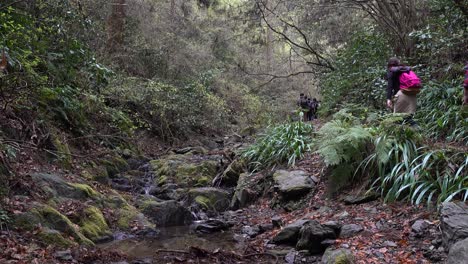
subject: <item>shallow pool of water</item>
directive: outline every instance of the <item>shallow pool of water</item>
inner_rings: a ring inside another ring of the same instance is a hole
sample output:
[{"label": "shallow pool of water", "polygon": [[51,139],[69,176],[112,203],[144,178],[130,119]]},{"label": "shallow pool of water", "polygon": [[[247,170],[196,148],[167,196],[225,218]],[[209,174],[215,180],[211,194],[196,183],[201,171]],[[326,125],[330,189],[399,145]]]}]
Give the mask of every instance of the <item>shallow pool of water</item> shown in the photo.
[{"label": "shallow pool of water", "polygon": [[104,249],[115,250],[120,251],[132,258],[150,258],[156,256],[158,249],[179,250],[187,250],[192,246],[201,248],[210,251],[214,251],[218,249],[225,251],[230,251],[241,252],[244,248],[244,244],[236,242],[233,238],[233,233],[229,232],[221,232],[210,234],[197,234],[189,226],[184,226],[180,227],[168,227],[160,229],[160,233],[155,238],[132,238],[121,240],[116,240],[99,246]]}]

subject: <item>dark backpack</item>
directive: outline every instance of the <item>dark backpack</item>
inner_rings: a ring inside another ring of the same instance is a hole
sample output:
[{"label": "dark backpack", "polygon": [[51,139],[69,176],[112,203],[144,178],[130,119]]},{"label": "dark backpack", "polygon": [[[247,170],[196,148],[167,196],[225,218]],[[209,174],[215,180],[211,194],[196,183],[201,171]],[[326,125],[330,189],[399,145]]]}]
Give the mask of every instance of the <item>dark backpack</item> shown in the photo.
[{"label": "dark backpack", "polygon": [[307,99],[303,98],[301,99],[300,100],[300,106],[303,108],[308,108],[308,104]]}]

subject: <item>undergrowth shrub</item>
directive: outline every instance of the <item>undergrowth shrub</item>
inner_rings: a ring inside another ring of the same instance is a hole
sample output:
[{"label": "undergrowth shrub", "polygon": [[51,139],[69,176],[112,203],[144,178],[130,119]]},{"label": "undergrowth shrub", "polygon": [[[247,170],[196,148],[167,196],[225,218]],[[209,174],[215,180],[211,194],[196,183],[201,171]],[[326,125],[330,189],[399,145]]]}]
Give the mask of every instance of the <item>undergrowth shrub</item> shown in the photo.
[{"label": "undergrowth shrub", "polygon": [[286,163],[290,166],[294,166],[295,162],[303,157],[305,153],[311,150],[312,137],[314,130],[312,125],[301,121],[297,121],[281,125],[268,129],[266,133],[260,136],[260,138],[243,153],[242,157],[246,159],[250,164],[250,168],[255,171],[267,168]]},{"label": "undergrowth shrub", "polygon": [[463,90],[460,86],[459,82],[453,81],[439,84],[435,83],[431,83],[429,86],[424,88],[419,97],[419,108],[415,115],[426,134],[426,135],[434,139],[438,140],[442,139],[451,142],[460,142],[466,144],[468,143],[468,118],[463,116],[462,105]]},{"label": "undergrowth shrub", "polygon": [[183,137],[188,137],[192,132],[202,133],[206,133],[210,131],[220,131],[226,127],[228,110],[226,108],[226,104],[223,99],[217,96],[201,83],[194,81],[178,86],[156,81],[148,80],[137,78],[125,78],[115,82],[104,92],[110,105],[119,109],[124,109],[132,116],[135,123],[142,127],[152,131],[166,140]]},{"label": "undergrowth shrub", "polygon": [[350,114],[345,116],[343,112],[336,116],[341,119],[333,120],[325,124],[318,132],[316,143],[317,152],[323,159],[325,163],[331,170],[329,177],[329,190],[333,193],[345,186],[349,184],[354,172],[359,165],[362,159],[366,158],[367,148],[373,137],[370,131],[359,124],[358,119],[352,119]]}]

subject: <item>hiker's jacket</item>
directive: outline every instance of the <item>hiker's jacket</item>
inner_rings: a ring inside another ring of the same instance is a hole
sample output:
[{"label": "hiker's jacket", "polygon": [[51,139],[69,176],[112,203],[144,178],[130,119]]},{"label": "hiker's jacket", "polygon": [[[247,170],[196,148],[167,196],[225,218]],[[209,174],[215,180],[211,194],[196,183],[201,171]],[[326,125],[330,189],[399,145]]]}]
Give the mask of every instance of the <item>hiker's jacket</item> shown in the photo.
[{"label": "hiker's jacket", "polygon": [[468,64],[467,64],[464,69],[465,71],[464,87],[464,88],[468,88]]},{"label": "hiker's jacket", "polygon": [[400,83],[399,78],[402,72],[408,72],[412,69],[411,68],[406,66],[398,66],[396,67],[391,67],[387,74],[388,85],[387,86],[387,99],[392,99],[392,98],[400,89]]}]

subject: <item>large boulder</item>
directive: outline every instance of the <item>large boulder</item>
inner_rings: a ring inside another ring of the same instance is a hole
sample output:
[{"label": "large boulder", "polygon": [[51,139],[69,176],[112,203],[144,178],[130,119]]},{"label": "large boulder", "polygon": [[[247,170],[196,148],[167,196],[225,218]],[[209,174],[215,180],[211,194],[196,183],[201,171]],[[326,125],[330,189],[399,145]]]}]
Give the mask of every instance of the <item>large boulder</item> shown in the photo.
[{"label": "large boulder", "polygon": [[468,238],[464,238],[466,239],[457,242],[451,247],[448,255],[447,264],[454,264],[467,263],[468,261]]},{"label": "large boulder", "polygon": [[111,235],[111,233],[106,221],[101,211],[97,207],[91,206],[83,210],[82,214],[80,218],[80,229],[83,234],[88,238],[94,242],[100,241],[103,237],[107,237]]},{"label": "large boulder", "polygon": [[237,209],[242,208],[250,204],[257,196],[256,191],[255,193],[254,187],[259,187],[255,180],[254,176],[248,173],[240,174],[236,188],[230,204],[231,209]]},{"label": "large boulder", "polygon": [[293,171],[279,170],[274,173],[273,177],[276,185],[279,191],[283,198],[287,200],[296,199],[300,198],[309,192],[314,188],[315,184],[311,177],[309,176],[307,172],[299,170]]},{"label": "large boulder", "polygon": [[346,224],[348,225],[343,225],[341,228],[340,237],[345,238],[353,237],[354,236],[363,231],[365,229],[361,226],[356,224]]},{"label": "large boulder", "polygon": [[169,183],[173,183],[183,187],[188,187],[195,186],[199,187],[210,186],[218,171],[218,160],[216,160],[216,156],[208,158],[202,158],[189,154],[184,155],[178,154],[173,154],[157,160],[150,161],[151,167],[155,175],[155,184],[161,186]]},{"label": "large boulder", "polygon": [[[94,245],[94,243],[86,237],[83,234],[79,228],[66,216],[62,214],[52,207],[42,204],[34,204],[29,211],[15,216],[14,225],[18,228],[33,231],[37,226],[45,227],[49,229],[58,231],[66,237],[73,237],[75,241],[81,244],[88,245]],[[46,235],[46,239],[50,239],[50,233]],[[44,239],[45,237],[40,234],[40,238]]]},{"label": "large boulder", "polygon": [[321,263],[324,264],[351,264],[355,263],[355,259],[353,254],[352,253],[349,249],[336,249],[328,248],[322,257]]},{"label": "large boulder", "polygon": [[311,220],[304,225],[301,229],[299,233],[300,238],[296,246],[297,250],[307,250],[311,253],[319,253],[323,252],[326,248],[326,246],[322,244],[323,241],[332,239],[336,239],[336,234],[333,228],[321,224],[315,220]]},{"label": "large boulder", "polygon": [[237,185],[239,178],[241,174],[244,170],[242,162],[238,160],[234,160],[225,170],[222,175],[220,181],[221,186],[233,187]]},{"label": "large boulder", "polygon": [[445,248],[448,249],[455,243],[468,237],[468,206],[463,203],[446,202],[448,203],[443,203],[440,214],[441,220],[442,239]]},{"label": "large boulder", "polygon": [[298,240],[300,231],[303,226],[311,220],[299,220],[295,222],[286,226],[273,238],[272,242],[276,244],[283,244],[296,245],[296,244]]},{"label": "large boulder", "polygon": [[190,189],[188,193],[189,201],[197,204],[203,208],[207,210],[213,210],[219,212],[225,211],[229,208],[230,202],[230,193],[222,189],[210,187],[206,187],[202,188],[198,188]]},{"label": "large boulder", "polygon": [[193,219],[191,212],[176,201],[172,201],[174,200],[160,202],[152,200],[141,202],[139,207],[146,216],[152,220],[158,226],[176,226],[187,225],[191,223]]},{"label": "large boulder", "polygon": [[64,180],[61,176],[53,174],[40,173],[36,173],[31,175],[32,178],[39,187],[43,191],[51,197],[49,198],[65,198],[78,199],[83,200],[89,198],[97,198],[100,194],[93,189],[89,185],[77,183],[71,183]]}]

